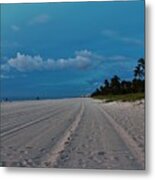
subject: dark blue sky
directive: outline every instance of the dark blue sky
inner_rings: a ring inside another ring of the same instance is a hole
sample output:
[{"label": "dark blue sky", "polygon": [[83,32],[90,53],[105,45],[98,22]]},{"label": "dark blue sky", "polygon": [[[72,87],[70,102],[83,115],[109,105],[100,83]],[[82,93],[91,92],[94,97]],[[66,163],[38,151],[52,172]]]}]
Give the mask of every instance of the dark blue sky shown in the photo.
[{"label": "dark blue sky", "polygon": [[90,93],[103,82],[105,78],[109,78],[116,74],[125,79],[131,79],[133,76],[133,69],[140,57],[144,57],[144,1],[134,1],[132,2],[93,2],[71,3],[18,4],[9,4],[1,5],[2,10],[1,27],[1,80],[2,97],[17,97],[22,98],[39,96],[44,97],[61,97],[78,96]]}]

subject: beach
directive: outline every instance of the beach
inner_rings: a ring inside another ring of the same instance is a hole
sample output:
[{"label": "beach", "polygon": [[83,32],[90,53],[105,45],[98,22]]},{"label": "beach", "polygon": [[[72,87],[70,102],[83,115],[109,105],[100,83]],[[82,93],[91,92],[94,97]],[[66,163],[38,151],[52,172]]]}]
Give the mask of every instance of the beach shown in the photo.
[{"label": "beach", "polygon": [[145,150],[144,133],[145,129],[144,110],[144,100],[133,102],[111,102],[107,103],[100,100],[96,100],[89,98],[74,98],[70,99],[48,100],[9,102],[1,102],[1,165],[4,166],[27,167],[70,168],[105,169],[145,169]]}]

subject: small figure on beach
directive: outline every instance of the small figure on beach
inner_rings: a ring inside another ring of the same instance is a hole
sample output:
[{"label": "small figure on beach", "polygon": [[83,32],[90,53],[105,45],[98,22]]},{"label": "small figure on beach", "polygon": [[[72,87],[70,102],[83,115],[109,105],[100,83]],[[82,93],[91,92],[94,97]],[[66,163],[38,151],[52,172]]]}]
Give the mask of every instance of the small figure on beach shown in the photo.
[{"label": "small figure on beach", "polygon": [[40,97],[38,96],[37,95],[36,100],[40,100]]}]

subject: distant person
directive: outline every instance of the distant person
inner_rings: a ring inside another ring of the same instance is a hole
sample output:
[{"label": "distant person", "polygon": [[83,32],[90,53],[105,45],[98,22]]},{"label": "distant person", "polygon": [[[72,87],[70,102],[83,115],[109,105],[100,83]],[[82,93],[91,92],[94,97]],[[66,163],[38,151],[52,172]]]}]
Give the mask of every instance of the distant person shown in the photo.
[{"label": "distant person", "polygon": [[37,95],[36,100],[40,100],[40,97],[38,96]]},{"label": "distant person", "polygon": [[8,98],[5,98],[5,102],[8,102]]}]

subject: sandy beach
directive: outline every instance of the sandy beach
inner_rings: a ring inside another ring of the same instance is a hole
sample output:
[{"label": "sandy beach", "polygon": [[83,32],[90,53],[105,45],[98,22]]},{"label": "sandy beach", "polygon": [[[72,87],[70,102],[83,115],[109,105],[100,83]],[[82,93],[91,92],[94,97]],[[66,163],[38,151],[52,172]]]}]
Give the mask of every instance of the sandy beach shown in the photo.
[{"label": "sandy beach", "polygon": [[74,99],[50,100],[31,101],[11,102],[1,103],[1,166],[43,167],[68,168],[120,169],[138,169],[142,170],[145,168],[144,125],[144,100],[132,103],[126,102],[115,102],[105,103],[99,100],[95,100],[88,98],[72,98]]}]

